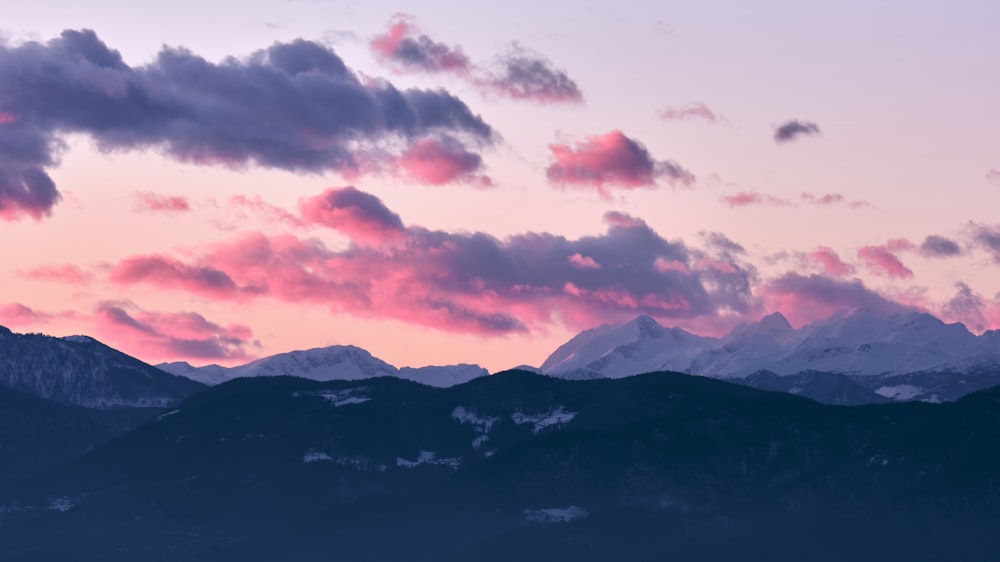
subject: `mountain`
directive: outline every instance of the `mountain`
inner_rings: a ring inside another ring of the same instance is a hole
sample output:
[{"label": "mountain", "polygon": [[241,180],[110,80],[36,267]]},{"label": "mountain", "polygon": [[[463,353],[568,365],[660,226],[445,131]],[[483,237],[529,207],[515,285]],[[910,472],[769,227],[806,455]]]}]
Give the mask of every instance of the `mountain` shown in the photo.
[{"label": "mountain", "polygon": [[488,375],[488,371],[477,365],[462,364],[449,366],[405,367],[399,369],[373,356],[366,350],[348,345],[301,350],[278,354],[253,361],[244,365],[229,368],[216,365],[194,367],[185,362],[165,363],[156,366],[162,370],[209,385],[215,385],[235,378],[269,376],[293,376],[320,381],[341,380],[356,380],[384,376],[393,376],[433,386],[444,387],[463,383],[475,378]]},{"label": "mountain", "polygon": [[[947,324],[928,314],[900,308],[886,309],[856,308],[837,312],[828,318],[795,330],[779,312],[766,316],[757,322],[738,326],[723,338],[699,337],[677,328],[667,329],[646,315],[619,326],[606,326],[582,332],[552,353],[540,369],[547,374],[569,379],[614,378],[665,369],[719,378],[736,379],[768,389],[796,389],[815,399],[858,400],[876,395],[892,399],[948,400],[1000,382],[1000,333],[989,332],[977,337],[960,324]],[[856,387],[839,395],[814,376],[818,373],[839,374],[841,383]],[[797,380],[774,381],[772,376],[798,376]],[[765,371],[769,376],[747,377]],[[921,379],[921,386],[914,386],[915,379]],[[975,372],[972,378],[960,375]]]},{"label": "mountain", "polygon": [[10,562],[71,559],[76,561],[179,560],[202,562],[293,560],[362,562],[403,559],[415,562],[669,560],[685,561],[760,560],[987,560],[995,558],[1000,511],[1000,389],[980,392],[948,404],[894,403],[848,408],[824,405],[789,394],[761,391],[723,381],[666,372],[616,379],[570,381],[524,372],[506,372],[446,388],[434,388],[393,377],[325,382],[285,377],[245,377],[214,386],[53,473],[13,485],[0,485],[0,559]]},{"label": "mountain", "polygon": [[712,343],[715,339],[697,336],[679,328],[665,329],[651,317],[643,315],[619,327],[607,325],[583,332],[561,346],[547,358],[540,368],[543,373],[571,375],[565,378],[588,378],[594,376],[613,378],[660,370],[682,370],[688,366],[696,353]]},{"label": "mountain", "polygon": [[0,326],[0,386],[61,403],[101,409],[132,407],[167,407],[202,389],[203,385],[185,378],[169,374],[109,347],[90,337],[74,336],[59,338],[36,334],[18,334]]}]

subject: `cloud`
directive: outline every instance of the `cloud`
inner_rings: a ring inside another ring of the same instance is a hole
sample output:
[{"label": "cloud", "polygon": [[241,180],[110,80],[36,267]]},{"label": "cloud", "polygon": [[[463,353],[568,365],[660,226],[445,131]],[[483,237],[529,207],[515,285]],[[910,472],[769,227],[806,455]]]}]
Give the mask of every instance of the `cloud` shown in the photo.
[{"label": "cloud", "polygon": [[[453,233],[406,225],[372,196],[356,191],[331,190],[301,203],[305,221],[336,228],[357,242],[342,250],[334,250],[317,241],[286,235],[270,237],[253,232],[202,248],[185,262],[160,256],[136,256],[117,265],[111,274],[121,284],[151,284],[162,289],[180,290],[220,300],[270,298],[288,302],[327,306],[332,312],[393,319],[450,332],[495,336],[540,330],[557,323],[579,329],[612,320],[623,320],[644,312],[665,319],[711,319],[752,309],[755,305],[749,286],[752,270],[723,256],[717,258],[677,241],[667,241],[637,217],[615,212],[606,214],[607,232],[573,240],[547,233],[524,233],[501,240],[484,233]],[[397,238],[390,244],[371,244],[386,232]],[[223,281],[221,290],[211,283],[207,289],[201,277]]]},{"label": "cloud", "polygon": [[996,262],[1000,262],[1000,226],[988,226],[972,224],[973,242],[978,246],[992,253],[993,258]]},{"label": "cloud", "polygon": [[92,276],[77,266],[68,264],[62,265],[52,265],[40,266],[26,271],[18,272],[20,276],[30,279],[49,281],[69,284],[78,286],[89,282]]},{"label": "cloud", "polygon": [[914,274],[911,270],[907,268],[893,252],[893,248],[888,245],[867,245],[858,249],[857,254],[860,260],[875,274],[891,278],[904,279],[912,278]]},{"label": "cloud", "polygon": [[562,144],[549,144],[554,160],[547,169],[548,180],[556,185],[594,187],[601,194],[607,196],[606,188],[612,186],[625,188],[654,187],[660,177],[671,185],[691,185],[696,178],[673,161],[656,161],[641,143],[624,135],[621,131],[614,130],[602,135],[588,136],[584,141],[578,142],[573,146]]},{"label": "cloud", "polygon": [[720,199],[726,205],[733,208],[759,205],[780,206],[793,206],[791,202],[772,195],[764,195],[757,192],[748,192],[742,191],[731,195],[722,196]]},{"label": "cloud", "polygon": [[819,246],[812,251],[808,253],[806,257],[808,261],[820,265],[826,275],[836,277],[842,277],[854,274],[856,270],[853,266],[842,261],[838,254],[830,248],[825,246]]},{"label": "cloud", "polygon": [[371,39],[370,46],[377,58],[401,69],[428,73],[445,72],[464,74],[472,69],[471,63],[459,47],[453,47],[434,41],[426,35],[420,34],[414,25],[412,16],[397,13],[389,22],[388,31]]},{"label": "cloud", "polygon": [[18,328],[41,325],[47,323],[52,319],[52,315],[37,311],[27,306],[20,303],[7,303],[0,306],[0,325]]},{"label": "cloud", "polygon": [[1000,170],[996,169],[990,169],[986,174],[986,180],[992,183],[1000,184]]},{"label": "cloud", "polygon": [[694,118],[705,120],[713,124],[718,123],[721,119],[718,115],[705,104],[701,102],[696,102],[678,107],[667,107],[659,112],[660,118],[666,120],[684,120]]},{"label": "cloud", "polygon": [[160,289],[181,289],[203,297],[218,300],[237,300],[256,291],[251,287],[240,287],[224,272],[211,266],[190,266],[172,258],[154,254],[146,256],[136,256],[124,259],[114,266],[109,276],[112,282],[122,285],[128,285],[140,282],[148,283]]},{"label": "cloud", "polygon": [[250,211],[256,214],[268,223],[277,224],[283,223],[295,227],[299,227],[304,226],[302,219],[284,209],[277,207],[266,202],[258,195],[253,198],[249,198],[243,195],[234,195],[226,202],[231,209],[235,209],[242,219],[247,217],[245,211]]},{"label": "cloud", "polygon": [[702,232],[701,234],[707,244],[711,247],[725,254],[746,254],[745,248],[722,233],[718,232]]},{"label": "cloud", "polygon": [[1000,297],[990,301],[974,291],[964,282],[957,282],[956,287],[956,294],[941,307],[940,316],[947,321],[961,321],[972,331],[981,333],[986,330],[1000,328]]},{"label": "cloud", "polygon": [[822,195],[817,195],[805,192],[801,192],[800,198],[803,203],[820,206],[827,206],[844,204],[852,209],[858,209],[870,206],[868,202],[860,200],[847,201],[844,195],[837,193],[830,193]]},{"label": "cloud", "polygon": [[963,252],[961,246],[954,241],[948,238],[936,235],[927,236],[919,248],[921,254],[927,257],[936,257],[938,258],[960,256]]},{"label": "cloud", "polygon": [[420,183],[438,185],[461,181],[484,187],[492,187],[492,181],[481,173],[483,166],[483,160],[480,155],[469,151],[452,137],[422,139],[415,143],[398,158],[397,164],[406,176]]},{"label": "cloud", "polygon": [[570,78],[566,72],[555,68],[550,61],[541,55],[514,44],[509,51],[497,59],[498,71],[478,80],[477,83],[484,92],[518,100],[530,101],[542,104],[567,103],[582,103],[583,96],[576,82]]},{"label": "cloud", "polygon": [[863,307],[879,310],[899,310],[905,307],[869,290],[859,279],[845,280],[832,278],[822,275],[804,275],[794,272],[789,272],[762,285],[758,290],[764,301],[766,309],[778,311],[787,317],[792,324],[801,325],[825,318],[837,311],[850,308]]},{"label": "cloud", "polygon": [[493,129],[458,98],[443,90],[398,89],[387,81],[360,80],[330,48],[304,39],[274,44],[243,59],[229,58],[215,64],[185,49],[164,47],[152,63],[131,68],[91,30],[68,30],[46,43],[29,42],[14,46],[0,41],[0,96],[8,122],[0,126],[0,219],[44,218],[59,200],[58,190],[46,170],[58,164],[66,134],[86,134],[104,151],[156,150],[173,159],[194,164],[236,167],[257,166],[301,173],[338,172],[349,175],[376,170],[365,166],[380,159],[388,146],[409,146],[425,137],[446,134],[471,145],[491,145],[496,138]]},{"label": "cloud", "polygon": [[190,206],[186,198],[181,196],[165,196],[147,192],[142,192],[134,194],[135,209],[139,211],[152,211],[181,212],[190,210]]},{"label": "cloud", "polygon": [[399,216],[390,210],[376,197],[351,186],[342,188],[331,188],[314,197],[300,199],[299,207],[302,218],[306,223],[321,225],[338,231],[356,241],[377,244],[386,241],[397,240],[403,237],[405,229]]},{"label": "cloud", "polygon": [[780,144],[793,141],[800,137],[820,134],[820,129],[818,125],[807,121],[791,120],[781,124],[775,128],[773,136],[775,142]]},{"label": "cloud", "polygon": [[592,258],[584,256],[579,253],[575,253],[568,258],[568,262],[575,267],[586,269],[601,269],[601,265]]},{"label": "cloud", "polygon": [[[762,205],[785,207],[798,207],[798,205],[789,200],[772,195],[764,194],[754,191],[741,191],[734,194],[721,197],[721,201],[731,207],[740,207]],[[856,209],[870,206],[866,201],[846,201],[842,194],[832,193],[819,196],[804,192],[799,195],[803,204],[820,206],[845,205],[852,209]]]},{"label": "cloud", "polygon": [[208,320],[198,313],[187,312],[158,313],[139,310],[129,311],[118,303],[102,303],[94,315],[95,329],[100,336],[114,342],[115,346],[126,352],[148,361],[159,360],[173,360],[178,358],[212,360],[235,360],[248,358],[248,347],[254,345],[250,328],[241,324],[222,326]]}]

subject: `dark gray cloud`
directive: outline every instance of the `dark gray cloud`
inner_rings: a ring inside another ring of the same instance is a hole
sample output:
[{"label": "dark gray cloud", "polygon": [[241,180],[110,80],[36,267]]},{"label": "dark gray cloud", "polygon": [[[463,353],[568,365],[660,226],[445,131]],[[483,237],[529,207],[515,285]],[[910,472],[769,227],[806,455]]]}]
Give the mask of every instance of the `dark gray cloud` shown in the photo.
[{"label": "dark gray cloud", "polygon": [[961,255],[963,251],[961,247],[957,242],[942,236],[935,235],[931,235],[926,237],[920,246],[920,251],[923,255],[931,257],[949,257]]},{"label": "dark gray cloud", "polygon": [[794,120],[790,120],[776,127],[773,136],[776,143],[781,143],[793,141],[802,136],[816,135],[820,133],[820,127],[815,123],[806,121]]},{"label": "dark gray cloud", "polygon": [[975,244],[993,254],[994,260],[1000,262],[1000,227],[992,227],[974,224],[972,225],[973,239]]},{"label": "dark gray cloud", "polygon": [[746,254],[745,248],[722,233],[718,232],[703,232],[702,235],[709,246],[727,254]]},{"label": "dark gray cloud", "polygon": [[91,30],[68,30],[46,43],[30,42],[15,46],[0,43],[0,154],[0,217],[13,218],[25,214],[37,217],[47,214],[60,197],[46,170],[57,164],[65,133],[88,134],[102,150],[115,151],[154,148],[177,160],[201,164],[254,165],[308,173],[363,171],[379,158],[377,146],[390,142],[411,144],[426,136],[444,134],[481,146],[494,142],[494,131],[461,100],[443,90],[397,89],[386,81],[360,81],[333,51],[320,44],[304,40],[275,44],[242,60],[233,57],[216,64],[182,48],[164,48],[150,65],[130,67]]},{"label": "dark gray cloud", "polygon": [[761,290],[772,297],[778,297],[797,308],[819,305],[827,309],[827,313],[842,309],[861,307],[879,310],[901,310],[903,306],[891,301],[869,289],[858,279],[845,280],[815,274],[805,275],[794,272],[789,272],[768,282]]},{"label": "dark gray cloud", "polygon": [[499,72],[480,82],[481,86],[487,91],[517,100],[527,100],[545,104],[552,103],[578,103],[583,101],[583,95],[576,82],[564,71],[558,69],[545,57],[514,44],[511,50],[498,58]]},{"label": "dark gray cloud", "polygon": [[996,320],[997,311],[1000,310],[1000,295],[992,303],[972,289],[969,285],[960,281],[955,284],[956,288],[956,294],[943,305],[941,311],[944,318],[951,320],[961,320],[972,332],[982,332],[993,327]]}]

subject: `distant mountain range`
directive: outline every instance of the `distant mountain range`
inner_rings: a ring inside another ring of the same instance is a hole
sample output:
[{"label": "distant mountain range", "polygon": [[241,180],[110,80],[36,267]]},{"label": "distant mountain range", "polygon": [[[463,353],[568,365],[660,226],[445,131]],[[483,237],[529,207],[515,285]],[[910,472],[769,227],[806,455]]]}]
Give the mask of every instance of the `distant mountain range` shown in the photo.
[{"label": "distant mountain range", "polygon": [[[678,328],[666,328],[647,315],[620,325],[607,325],[583,331],[555,350],[539,368],[519,367],[564,379],[619,378],[648,372],[672,371],[723,379],[765,390],[789,392],[833,404],[855,404],[915,400],[935,402],[954,400],[973,391],[1000,384],[1000,331],[992,330],[977,337],[960,324],[947,324],[928,314],[900,308],[884,309],[859,308],[840,311],[821,321],[795,329],[779,312],[737,327],[723,337],[703,337]],[[488,375],[488,370],[473,364],[398,368],[355,346],[339,345],[278,354],[233,367],[214,365],[195,367],[186,362],[161,363],[154,368],[85,336],[55,338],[39,335],[18,335],[0,327],[0,385],[68,404],[102,408],[170,405],[201,388],[199,384],[216,385],[236,378],[286,375],[321,381],[354,380],[388,375],[437,387],[448,387]]]},{"label": "distant mountain range", "polygon": [[648,372],[668,370],[725,379],[765,389],[799,393],[825,402],[846,404],[898,400],[942,401],[955,399],[974,390],[1000,384],[1000,331],[993,330],[976,337],[961,324],[946,324],[929,314],[900,309],[882,310],[860,308],[841,311],[826,319],[795,330],[780,313],[769,314],[758,322],[739,326],[722,338],[698,336],[679,328],[665,328],[646,315],[621,325],[607,325],[580,333],[555,351],[541,366],[541,372],[566,379],[617,378]]},{"label": "distant mountain range", "polygon": [[488,371],[477,365],[462,364],[448,366],[404,367],[399,369],[373,356],[366,350],[350,345],[337,345],[328,347],[282,353],[253,361],[244,365],[229,368],[216,365],[194,367],[185,362],[162,363],[155,366],[170,373],[192,379],[208,385],[213,385],[237,378],[267,376],[293,376],[320,381],[339,380],[355,380],[383,376],[390,376],[410,380],[431,386],[445,387],[463,383],[475,378],[488,375]]}]

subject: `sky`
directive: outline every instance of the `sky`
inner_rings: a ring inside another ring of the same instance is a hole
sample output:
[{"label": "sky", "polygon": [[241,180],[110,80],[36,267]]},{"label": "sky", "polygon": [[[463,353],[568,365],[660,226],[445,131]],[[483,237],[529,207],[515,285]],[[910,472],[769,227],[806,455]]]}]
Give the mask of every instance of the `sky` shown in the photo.
[{"label": "sky", "polygon": [[778,310],[798,327],[850,306],[913,308],[979,332],[1000,327],[1000,22],[1000,4],[991,1],[533,2],[514,0],[502,3],[291,0],[183,0],[152,4],[117,0],[4,2],[0,46],[0,324],[17,331],[91,335],[142,360],[234,365],[274,353],[331,345],[356,345],[395,365],[477,363],[493,370],[538,363],[580,330],[648,314],[664,324],[714,336]]}]

